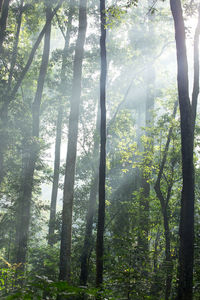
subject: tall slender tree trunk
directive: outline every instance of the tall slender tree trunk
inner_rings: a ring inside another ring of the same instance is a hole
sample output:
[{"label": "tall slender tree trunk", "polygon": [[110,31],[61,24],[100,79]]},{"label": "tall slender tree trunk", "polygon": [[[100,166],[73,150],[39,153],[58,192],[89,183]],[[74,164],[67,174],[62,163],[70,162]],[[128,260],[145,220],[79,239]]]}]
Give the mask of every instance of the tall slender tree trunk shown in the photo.
[{"label": "tall slender tree trunk", "polygon": [[[141,193],[140,208],[140,226],[138,240],[138,245],[142,254],[142,259],[146,257],[145,261],[147,262],[148,256],[148,251],[149,245],[148,247],[149,221],[149,199],[150,193],[149,174],[147,174],[143,170],[141,177],[141,189],[142,189]],[[155,72],[152,66],[147,69],[146,87],[147,86],[146,92],[145,115],[145,126],[149,129],[152,125],[153,115],[152,111],[154,107],[154,88]],[[147,129],[146,135],[149,139],[144,147],[144,158],[146,166],[150,167],[151,163],[148,158],[149,153],[153,151],[153,142],[151,141],[151,137]]]},{"label": "tall slender tree trunk", "polygon": [[188,83],[188,68],[185,39],[185,29],[182,11],[181,2],[180,0],[169,0],[174,21],[177,57],[177,63],[178,73],[177,77],[181,127],[181,142],[182,164],[182,168],[183,184],[181,198],[181,209],[179,233],[180,235],[179,262],[178,289],[178,293],[177,300],[192,300],[193,296],[193,274],[194,252],[194,202],[195,198],[194,187],[194,166],[193,159],[194,137],[194,131],[196,112],[197,99],[199,91],[199,28],[200,22],[198,22],[198,26],[195,34],[194,53],[194,66],[197,62],[198,66],[194,68],[194,79],[192,103],[192,106],[190,102]]},{"label": "tall slender tree trunk", "polygon": [[82,66],[84,51],[84,46],[86,33],[87,23],[87,0],[80,0],[79,5],[79,27],[78,34],[75,51],[75,55],[73,69],[73,75],[72,92],[68,131],[68,145],[66,163],[65,173],[64,190],[63,200],[62,223],[61,239],[60,256],[60,268],[59,279],[68,281],[70,280],[71,266],[71,254],[72,232],[72,220],[73,206],[74,188],[75,170],[76,162],[77,144],[78,130],[79,112],[81,92]]},{"label": "tall slender tree trunk", "polygon": [[62,135],[63,112],[63,99],[65,95],[65,82],[66,64],[66,60],[67,58],[69,45],[71,29],[73,13],[74,12],[73,5],[73,0],[70,0],[69,6],[68,21],[67,30],[65,38],[65,45],[63,51],[62,59],[61,76],[61,81],[60,85],[61,91],[61,97],[59,97],[59,103],[57,119],[56,126],[56,136],[55,149],[54,170],[53,181],[51,199],[50,214],[49,227],[48,240],[48,244],[53,245],[54,243],[55,220],[56,218],[56,208],[58,189],[59,184],[60,162],[61,141]]},{"label": "tall slender tree trunk", "polygon": [[83,250],[81,257],[81,267],[80,280],[80,284],[85,286],[87,284],[88,276],[89,260],[91,251],[93,246],[92,235],[92,230],[94,218],[94,216],[96,208],[96,201],[98,189],[98,180],[99,180],[97,163],[97,158],[99,158],[99,138],[96,137],[96,134],[99,133],[100,125],[100,116],[99,109],[97,115],[96,129],[94,137],[95,139],[93,151],[93,172],[90,191],[89,199],[88,204],[88,208],[86,218],[86,225]]},{"label": "tall slender tree trunk", "polygon": [[[31,201],[33,186],[33,181],[35,166],[37,159],[39,151],[39,141],[38,143],[39,133],[40,107],[43,89],[49,58],[50,44],[50,40],[51,24],[49,24],[45,34],[44,48],[43,53],[40,69],[37,86],[37,90],[35,96],[32,109],[32,144],[28,146],[26,155],[23,160],[22,177],[21,181],[20,196],[18,200],[17,214],[16,235],[16,263],[22,263],[22,269],[26,260],[29,227],[31,215]],[[47,21],[51,13],[51,9],[48,7],[46,10],[46,16]]]},{"label": "tall slender tree trunk", "polygon": [[[143,261],[145,260],[147,266],[148,262],[148,258],[149,242],[148,238],[149,232],[149,209],[150,205],[149,203],[150,191],[149,174],[143,170],[141,176],[141,188],[140,211],[140,221],[139,223],[140,227],[139,229],[138,244],[140,251],[140,255]],[[147,68],[145,74],[146,93],[145,106],[145,126],[147,129],[145,133],[148,139],[146,144],[144,147],[144,157],[145,165],[150,168],[152,162],[148,159],[149,153],[153,152],[153,143],[151,139],[151,135],[148,130],[151,128],[153,120],[154,98],[155,73],[153,63],[147,63]],[[148,21],[147,30],[149,35],[154,36],[154,30],[152,20],[153,22],[153,15],[150,13],[148,13]],[[153,4],[153,0],[148,0],[148,4],[149,10]],[[147,54],[152,55],[152,50]],[[146,59],[149,60],[149,57]]]},{"label": "tall slender tree trunk", "polygon": [[103,281],[103,265],[104,243],[104,237],[105,215],[105,188],[106,166],[106,81],[107,71],[106,48],[106,31],[105,24],[106,26],[105,11],[105,0],[100,0],[100,5],[101,27],[100,47],[101,63],[100,88],[100,105],[101,111],[100,134],[100,155],[99,178],[99,197],[98,218],[97,231],[96,254],[96,286],[101,288]]},{"label": "tall slender tree trunk", "polygon": [[5,38],[6,32],[6,25],[8,16],[9,6],[11,0],[4,0],[3,3],[2,7],[2,11],[0,21],[0,54],[2,54],[3,48],[3,43]]},{"label": "tall slender tree trunk", "polygon": [[[6,144],[7,141],[6,126],[3,125],[6,124],[7,124],[7,109],[3,109],[2,112],[2,117],[0,121],[0,167],[0,186],[4,176],[4,172],[3,165],[4,165],[3,161],[4,155],[4,151]],[[5,37],[6,31],[6,27],[8,15],[9,7],[10,0],[4,0],[3,3],[1,1],[2,9],[0,20],[0,55],[2,55],[3,49],[3,44]],[[3,87],[3,91],[1,91],[1,94],[4,96],[4,88],[7,88],[5,87]],[[2,97],[1,95],[1,101],[4,101],[4,97]]]}]

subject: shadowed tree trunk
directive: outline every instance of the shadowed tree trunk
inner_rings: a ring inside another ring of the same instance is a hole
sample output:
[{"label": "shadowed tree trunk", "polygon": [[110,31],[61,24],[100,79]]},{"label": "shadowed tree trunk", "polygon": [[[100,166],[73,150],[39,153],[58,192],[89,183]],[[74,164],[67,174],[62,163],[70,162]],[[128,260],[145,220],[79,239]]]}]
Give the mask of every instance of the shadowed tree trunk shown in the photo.
[{"label": "shadowed tree trunk", "polygon": [[[173,179],[172,177],[170,184],[169,182],[167,193],[165,197],[164,196],[161,189],[161,181],[163,174],[164,169],[166,162],[169,147],[172,135],[173,129],[172,125],[169,130],[162,160],[160,164],[160,167],[157,179],[154,187],[156,192],[156,194],[160,202],[162,215],[163,215],[164,232],[165,238],[165,250],[166,272],[165,294],[165,300],[168,300],[170,296],[171,291],[172,271],[173,265],[172,267],[171,250],[171,241],[170,234],[169,221],[168,206],[171,194],[171,192],[173,184]],[[179,102],[176,102],[174,106],[173,117],[174,119],[176,114],[178,103]],[[173,164],[172,169],[174,166]]]},{"label": "shadowed tree trunk", "polygon": [[100,5],[101,27],[100,47],[101,63],[100,88],[100,105],[101,111],[100,134],[100,155],[99,178],[99,197],[98,218],[97,231],[96,254],[96,286],[101,288],[103,281],[103,265],[104,243],[104,237],[105,215],[105,187],[106,165],[106,78],[107,72],[106,49],[106,31],[105,24],[106,26],[105,11],[105,0],[100,0]]},{"label": "shadowed tree trunk", "polygon": [[9,4],[11,0],[3,0],[3,6],[1,1],[2,9],[2,11],[0,21],[0,54],[2,54],[3,48],[3,43],[5,38],[6,32],[6,26],[8,15],[9,8]]},{"label": "shadowed tree trunk", "polygon": [[76,162],[77,144],[78,130],[79,112],[81,92],[82,67],[84,51],[84,46],[86,33],[87,23],[87,14],[86,10],[87,2],[86,0],[80,0],[79,7],[79,27],[77,40],[76,44],[73,71],[72,94],[70,106],[70,111],[68,133],[68,145],[66,163],[65,173],[64,190],[63,200],[62,223],[61,239],[60,256],[60,267],[59,280],[65,280],[69,282],[70,278],[71,268],[71,252],[72,230],[72,218],[73,206],[74,188],[75,168]]},{"label": "shadowed tree trunk", "polygon": [[177,300],[192,300],[193,296],[193,273],[194,251],[194,202],[195,198],[194,189],[194,166],[193,159],[194,137],[194,132],[196,113],[197,98],[199,93],[199,40],[200,20],[198,21],[198,25],[195,33],[194,48],[194,79],[192,100],[192,104],[190,103],[188,83],[188,68],[185,38],[185,29],[182,11],[181,2],[180,0],[169,0],[174,21],[177,57],[177,73],[178,90],[181,124],[181,142],[182,164],[182,168],[183,184],[181,198],[181,210],[179,231],[180,237],[179,260],[178,289],[178,293]]},{"label": "shadowed tree trunk", "polygon": [[[0,145],[0,185],[2,181],[4,176],[3,163],[3,159],[5,146],[7,138],[6,129],[7,131],[6,126],[3,125],[6,124],[7,124],[7,110],[3,110],[1,116],[2,114],[2,117],[0,121]],[[0,23],[0,55],[2,55],[3,49],[3,44],[6,32],[6,25],[8,16],[9,6],[10,0],[4,0],[3,2],[1,1],[2,10],[1,14]],[[4,94],[5,87],[3,86],[1,92],[3,96]],[[4,99],[3,97],[3,100],[1,95],[1,101],[5,100]]]},{"label": "shadowed tree trunk", "polygon": [[67,31],[65,37],[65,45],[63,51],[62,59],[61,76],[61,82],[60,84],[61,94],[59,98],[59,102],[57,119],[56,126],[56,136],[55,149],[54,170],[53,181],[51,199],[50,214],[49,227],[48,240],[48,244],[53,245],[54,243],[55,220],[56,218],[56,208],[58,189],[59,182],[60,164],[60,160],[61,142],[62,134],[63,112],[63,99],[65,95],[65,84],[66,62],[68,54],[68,52],[70,37],[72,21],[73,14],[74,10],[73,5],[73,0],[71,0],[69,6],[68,20]]},{"label": "shadowed tree trunk", "polygon": [[93,160],[93,173],[91,183],[90,193],[89,197],[87,214],[86,219],[86,225],[83,250],[81,257],[81,267],[80,280],[80,284],[85,286],[87,284],[88,276],[89,261],[90,255],[91,252],[93,247],[92,234],[92,230],[94,218],[94,216],[96,208],[96,201],[98,189],[98,182],[99,178],[98,174],[97,159],[99,159],[99,137],[97,137],[100,127],[100,118],[99,109],[98,109],[96,126],[96,130],[94,136]]},{"label": "shadowed tree trunk", "polygon": [[[28,146],[26,154],[23,160],[22,174],[20,192],[20,196],[18,200],[17,209],[16,232],[16,263],[22,263],[22,268],[24,268],[24,264],[26,260],[28,237],[31,214],[30,215],[31,205],[31,201],[33,186],[33,181],[35,166],[40,148],[38,139],[39,137],[39,130],[40,108],[41,101],[44,83],[49,59],[50,43],[50,37],[51,27],[50,22],[46,31],[45,36],[44,46],[42,58],[35,97],[33,104],[32,111],[32,133],[31,142]],[[46,10],[46,16],[47,21],[51,13],[49,6]]]},{"label": "shadowed tree trunk", "polygon": [[0,14],[2,9],[3,0],[0,0]]}]

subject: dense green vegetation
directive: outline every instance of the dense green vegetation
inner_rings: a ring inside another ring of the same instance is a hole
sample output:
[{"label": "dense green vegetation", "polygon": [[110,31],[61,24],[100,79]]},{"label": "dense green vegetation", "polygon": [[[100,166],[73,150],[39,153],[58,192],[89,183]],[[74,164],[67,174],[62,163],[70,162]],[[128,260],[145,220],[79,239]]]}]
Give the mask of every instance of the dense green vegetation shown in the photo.
[{"label": "dense green vegetation", "polygon": [[144,1],[128,0],[113,1],[95,0],[2,0],[0,4],[0,299],[130,299],[137,300],[146,299],[185,300],[200,299],[200,235],[199,140],[200,125],[198,113],[199,69],[200,2],[193,0],[148,0]]}]

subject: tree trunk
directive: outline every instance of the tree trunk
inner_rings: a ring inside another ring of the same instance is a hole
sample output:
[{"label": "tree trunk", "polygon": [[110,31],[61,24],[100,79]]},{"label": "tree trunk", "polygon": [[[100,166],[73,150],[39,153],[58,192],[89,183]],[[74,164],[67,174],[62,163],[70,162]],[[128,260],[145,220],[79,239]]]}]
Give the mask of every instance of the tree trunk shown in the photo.
[{"label": "tree trunk", "polygon": [[[140,211],[140,219],[139,223],[140,227],[139,229],[138,244],[140,251],[140,256],[143,262],[145,260],[145,267],[148,268],[147,263],[148,265],[148,261],[149,255],[148,256],[149,246],[149,242],[148,238],[149,232],[149,202],[150,190],[149,177],[150,175],[143,170],[141,176],[141,188]],[[153,120],[154,98],[155,73],[155,71],[152,63],[147,63],[147,69],[145,73],[146,94],[145,105],[145,126],[147,129],[145,133],[148,139],[146,144],[144,147],[144,153],[143,158],[144,156],[145,166],[150,167],[152,162],[149,159],[149,153],[153,153],[153,142],[151,139],[151,134],[149,131],[152,125]],[[151,34],[153,40],[154,38],[154,31],[152,22],[154,17],[152,13],[148,13],[148,23],[147,30],[149,35]],[[153,0],[148,0],[148,4],[149,10],[153,4]],[[151,56],[153,51],[151,50],[147,53]],[[149,60],[149,57],[146,58]]]},{"label": "tree trunk", "polygon": [[[7,134],[5,128],[7,128],[7,122],[8,108],[10,103],[15,97],[18,90],[21,85],[23,80],[27,73],[31,65],[34,58],[36,52],[48,28],[49,27],[54,16],[62,4],[64,0],[60,0],[48,18],[35,43],[33,46],[27,62],[20,75],[12,90],[9,93],[1,106],[0,113],[0,129],[3,133],[3,138],[1,136],[0,139],[0,185],[4,177],[3,164],[4,154],[6,150],[6,146]],[[2,144],[2,139],[5,142],[3,143]]]},{"label": "tree trunk", "polygon": [[79,25],[78,36],[76,44],[73,71],[72,95],[71,102],[69,121],[68,138],[68,146],[66,162],[65,174],[64,191],[63,200],[62,223],[61,239],[60,256],[60,267],[59,280],[65,280],[69,282],[70,278],[71,268],[71,259],[72,221],[73,203],[74,185],[75,171],[76,159],[77,145],[78,129],[79,111],[81,91],[82,66],[84,51],[84,46],[86,33],[87,23],[87,16],[86,12],[87,0],[80,0],[79,9]]},{"label": "tree trunk", "polygon": [[[194,130],[198,92],[197,91],[196,99],[192,99],[192,107],[190,103],[188,84],[188,67],[185,40],[185,30],[181,4],[180,0],[169,0],[174,21],[177,57],[177,63],[178,73],[177,77],[178,85],[178,90],[181,124],[181,141],[182,163],[182,168],[183,184],[181,198],[181,209],[179,233],[180,235],[179,262],[178,289],[178,295],[177,299],[182,300],[192,300],[193,296],[193,272],[194,250],[194,202],[195,198],[194,189],[194,168],[193,159],[194,137]],[[194,42],[198,50],[199,36],[198,32],[198,39]],[[199,53],[197,51],[197,57],[199,57]],[[199,86],[198,81],[197,84]]]},{"label": "tree trunk", "polygon": [[[5,147],[7,141],[6,126],[3,125],[6,124],[7,124],[7,110],[8,109],[4,108],[2,110],[2,116],[0,124],[1,128],[0,129],[0,186],[4,176],[4,164],[3,160]],[[8,16],[9,6],[10,0],[4,0],[3,4],[1,1],[2,9],[0,21],[0,55],[2,55],[3,49],[3,44],[6,32],[6,25]],[[4,95],[4,88],[3,86],[3,91],[1,91],[2,95]],[[2,101],[5,99],[1,99]]]},{"label": "tree trunk", "polygon": [[0,14],[2,9],[3,0],[0,0]]},{"label": "tree trunk", "polygon": [[[171,243],[170,232],[169,223],[168,206],[171,194],[172,186],[173,186],[173,182],[172,180],[168,187],[168,191],[166,196],[165,199],[161,190],[161,180],[166,162],[169,147],[171,139],[173,129],[172,125],[169,130],[162,160],[160,164],[160,168],[156,182],[154,188],[157,196],[160,202],[162,215],[163,217],[164,228],[165,242],[165,252],[166,274],[165,295],[165,300],[168,300],[170,296],[171,290],[172,272],[173,264],[172,266],[171,251]],[[175,118],[177,110],[178,102],[176,101],[174,105],[173,116],[173,118]]]},{"label": "tree trunk", "polygon": [[0,54],[2,54],[3,48],[3,43],[5,38],[6,32],[6,27],[7,19],[8,15],[9,7],[10,0],[4,0],[2,8],[2,11],[0,21]]},{"label": "tree trunk", "polygon": [[13,47],[11,62],[11,66],[10,68],[8,81],[7,94],[9,94],[10,89],[13,76],[14,69],[16,62],[18,50],[19,37],[21,28],[22,17],[23,9],[24,0],[21,0],[19,8],[19,14],[17,18],[17,27],[16,34]]},{"label": "tree trunk", "polygon": [[[20,197],[18,200],[17,214],[16,237],[16,263],[22,263],[22,269],[26,260],[29,227],[31,214],[30,215],[31,205],[31,199],[33,187],[33,179],[35,167],[39,151],[39,144],[38,140],[39,136],[39,129],[40,107],[43,89],[48,64],[50,47],[50,39],[51,25],[49,24],[45,34],[44,48],[43,53],[40,69],[35,97],[33,104],[32,113],[32,144],[28,146],[26,155],[23,160],[22,176],[21,187],[20,189],[21,193]],[[46,16],[47,21],[51,12],[50,8],[47,8]]]},{"label": "tree trunk", "polygon": [[61,143],[62,133],[63,111],[63,100],[65,93],[65,82],[66,64],[66,60],[67,58],[69,45],[71,29],[72,19],[74,10],[73,7],[73,0],[70,0],[69,8],[68,21],[67,30],[65,38],[65,45],[63,51],[62,59],[61,76],[61,81],[60,86],[61,90],[61,94],[59,98],[59,103],[57,120],[56,125],[56,136],[55,149],[54,170],[53,181],[51,199],[50,214],[49,227],[48,240],[48,244],[53,245],[54,243],[55,220],[56,216],[56,208],[58,188],[59,183],[60,163],[60,155]]},{"label": "tree trunk", "polygon": [[[93,151],[93,163],[94,167],[91,184],[90,194],[88,203],[88,207],[86,219],[86,225],[83,250],[81,257],[81,267],[80,280],[80,284],[85,286],[87,283],[88,277],[89,259],[91,251],[93,246],[92,239],[92,228],[96,205],[96,201],[98,189],[98,173],[97,160],[96,162],[97,156],[99,159],[99,138],[95,138],[95,139]],[[100,116],[99,111],[98,109],[97,118],[95,137],[98,132],[99,134],[100,124]]]},{"label": "tree trunk", "polygon": [[97,231],[96,254],[96,286],[101,288],[103,281],[103,265],[104,243],[104,237],[105,215],[105,187],[106,165],[106,77],[107,73],[106,50],[106,31],[105,24],[106,26],[105,11],[105,0],[100,0],[101,29],[100,47],[101,61],[101,65],[100,88],[100,103],[101,111],[100,134],[100,155],[99,178],[99,199],[98,218]]},{"label": "tree trunk", "polygon": [[[141,191],[140,212],[140,232],[138,242],[139,248],[143,253],[142,257],[144,254],[147,260],[148,253],[148,244],[149,222],[149,200],[150,192],[149,175],[142,171],[141,185],[142,193]],[[152,111],[154,107],[154,95],[153,91],[155,72],[153,67],[149,67],[147,70],[147,76],[146,83],[147,89],[146,93],[145,114],[145,126],[149,129],[152,125],[153,116]],[[153,143],[149,140],[144,148],[144,156],[145,164],[150,168],[151,163],[148,158],[149,153],[153,151]],[[151,137],[148,130],[146,132],[146,136],[150,139]]]}]

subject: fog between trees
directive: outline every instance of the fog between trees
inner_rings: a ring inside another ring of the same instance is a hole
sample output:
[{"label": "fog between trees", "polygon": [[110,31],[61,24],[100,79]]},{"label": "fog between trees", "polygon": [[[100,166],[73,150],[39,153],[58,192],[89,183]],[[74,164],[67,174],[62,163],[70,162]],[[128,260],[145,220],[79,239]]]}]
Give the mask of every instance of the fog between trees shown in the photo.
[{"label": "fog between trees", "polygon": [[1,299],[163,299],[191,300],[200,298],[199,239],[199,120],[198,116],[200,7],[199,1],[159,0],[139,1],[135,0],[105,1],[88,0],[72,1],[2,0],[0,4],[0,230],[0,291]]}]

